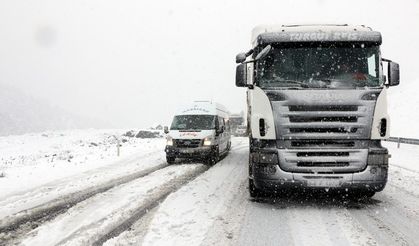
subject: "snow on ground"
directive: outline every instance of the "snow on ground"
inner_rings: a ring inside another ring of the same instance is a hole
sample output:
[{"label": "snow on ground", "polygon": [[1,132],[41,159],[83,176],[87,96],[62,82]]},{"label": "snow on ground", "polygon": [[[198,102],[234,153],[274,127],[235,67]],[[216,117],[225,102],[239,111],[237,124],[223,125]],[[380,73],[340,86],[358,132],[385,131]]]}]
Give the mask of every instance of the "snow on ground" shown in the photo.
[{"label": "snow on ground", "polygon": [[[416,240],[413,226],[418,225],[419,211],[417,207],[419,192],[419,146],[403,144],[398,149],[396,143],[383,142],[391,154],[388,185],[384,191],[376,194],[372,200],[365,203],[358,203],[353,206],[332,200],[310,199],[298,197],[266,202],[256,202],[249,198],[247,187],[247,170],[248,142],[247,138],[233,138],[233,147],[229,155],[207,171],[171,195],[152,213],[146,226],[134,224],[130,229],[104,243],[108,245],[241,245],[249,243],[256,245],[273,245],[280,240],[287,244],[310,244],[315,239],[331,246],[337,242],[348,244],[380,244],[384,242],[408,243]],[[106,142],[112,131],[89,131],[85,132],[71,131],[65,141],[59,142],[56,138],[65,137],[56,132],[46,144],[42,143],[44,153],[30,151],[33,146],[22,149],[23,162],[14,166],[9,164],[8,170],[27,170],[44,165],[52,169],[68,171],[70,174],[55,178],[59,179],[26,192],[29,187],[17,188],[4,199],[0,199],[0,217],[12,214],[25,208],[28,204],[33,206],[54,197],[105,181],[117,176],[160,164],[164,161],[164,139],[130,139],[121,149],[122,157],[118,158],[111,154],[112,141]],[[191,163],[186,165],[174,165],[92,197],[74,206],[65,213],[42,225],[28,235],[25,245],[47,245],[59,243],[71,245],[90,244],[130,217],[143,206],[157,197],[174,185],[175,180],[181,179],[203,166]],[[48,164],[45,154],[50,155],[55,152],[54,145],[69,146],[70,153],[75,155],[69,163],[67,159],[57,161],[55,165]],[[21,160],[13,157],[18,156],[18,142],[19,136],[14,140],[9,139],[9,148],[5,148],[8,155],[1,153],[2,158],[10,160]],[[35,144],[48,137],[40,135],[26,135],[23,142]],[[93,147],[86,147],[86,143],[93,141],[100,142],[102,138],[103,143]],[[81,161],[77,154],[84,154],[88,156],[86,161]],[[12,176],[7,175],[0,179],[0,184]],[[93,161],[103,156],[103,164]],[[0,139],[1,146],[5,146],[5,139]],[[49,175],[45,175],[46,180],[54,179]],[[392,225],[391,221],[397,221],[397,226]],[[100,153],[87,152],[94,149]],[[139,233],[145,229],[147,233]],[[83,143],[79,139],[86,139]]]},{"label": "snow on ground", "polygon": [[383,146],[387,148],[388,148],[390,155],[391,153],[390,163],[394,166],[400,167],[411,170],[417,172],[419,172],[419,145],[404,144],[400,144],[400,148],[397,148],[397,143],[391,142],[383,142]]},{"label": "snow on ground", "polygon": [[[135,154],[145,154],[164,149],[164,139],[144,139],[125,137],[120,137],[127,130],[73,130],[59,131],[0,137],[0,175],[2,172],[5,176],[0,178],[0,199],[14,193],[20,192],[57,180],[90,170],[109,165],[117,161]],[[126,142],[121,142],[120,153],[119,158],[117,155],[117,141],[115,137],[126,140]]]},{"label": "snow on ground", "polygon": [[[199,245],[205,240],[208,229],[217,221],[223,221],[222,215],[232,205],[239,186],[246,180],[247,166],[247,138],[234,138],[232,145],[234,146],[229,155],[219,163],[182,188],[178,191],[170,195],[161,206],[149,225],[148,233],[141,245]],[[133,231],[128,231],[122,234],[117,238],[108,242],[108,245],[116,245],[141,244],[141,238],[136,238],[137,234],[134,227]]]},{"label": "snow on ground", "polygon": [[[412,240],[412,229],[402,232],[396,227],[389,226],[387,221],[399,217],[401,227],[412,224],[419,212],[416,206],[419,184],[419,173],[415,163],[419,156],[419,146],[403,145],[399,150],[394,143],[385,143],[393,157],[390,162],[389,185],[370,202],[351,205],[337,201],[320,198],[309,199],[302,197],[260,203],[252,201],[249,197],[247,189],[247,155],[248,147],[246,138],[234,138],[232,151],[226,158],[196,179],[168,197],[156,211],[152,218],[145,237],[135,227],[108,241],[106,245],[242,245],[250,244],[257,245],[278,245],[278,241],[287,244],[310,244],[314,242],[330,245],[341,244],[353,245],[378,244],[387,240],[403,242]],[[406,197],[402,201],[400,197]],[[383,212],[386,216],[380,216]]]},{"label": "snow on ground", "polygon": [[90,245],[111,230],[120,223],[127,220],[143,206],[171,188],[175,183],[176,179],[184,179],[205,167],[202,165],[194,164],[196,165],[174,165],[157,171],[147,176],[114,188],[106,192],[97,195],[76,205],[60,216],[34,230],[22,244],[25,245],[55,245],[59,244],[70,245]]},{"label": "snow on ground", "polygon": [[391,142],[384,142],[383,145],[389,149],[389,153],[391,154],[389,172],[389,185],[394,185],[407,192],[415,195],[419,197],[419,145],[400,144],[400,148],[397,148],[397,143]]},{"label": "snow on ground", "polygon": [[[0,179],[0,220],[7,221],[14,219],[14,214],[52,201],[63,196],[75,194],[80,191],[94,188],[108,183],[112,180],[129,175],[133,173],[152,168],[165,163],[164,152],[164,139],[140,139],[122,137],[128,141],[122,143],[120,156],[116,156],[116,141],[113,136],[119,136],[126,131],[118,130],[80,130],[76,131],[53,132],[40,134],[30,134],[19,136],[11,136],[0,139],[0,145],[4,150],[0,154],[3,161],[1,167],[6,170],[6,176]],[[64,151],[69,156],[74,156],[70,159],[55,157]],[[28,216],[26,212],[18,216]]]}]

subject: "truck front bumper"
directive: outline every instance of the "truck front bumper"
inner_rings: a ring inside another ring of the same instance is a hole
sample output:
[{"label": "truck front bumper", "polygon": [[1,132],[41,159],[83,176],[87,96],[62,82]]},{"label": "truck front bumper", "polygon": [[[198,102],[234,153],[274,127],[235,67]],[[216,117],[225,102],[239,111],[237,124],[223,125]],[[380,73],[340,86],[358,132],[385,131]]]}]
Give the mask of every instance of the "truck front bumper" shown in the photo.
[{"label": "truck front bumper", "polygon": [[[387,181],[388,167],[388,151],[384,148],[376,149],[368,149],[368,157],[365,161],[367,163],[364,169],[356,172],[341,172],[337,173],[323,172],[309,172],[305,173],[291,172],[284,171],[280,166],[278,152],[270,152],[265,150],[262,152],[253,152],[250,157],[250,166],[249,175],[257,189],[268,190],[296,188],[317,188],[322,189],[326,188],[333,189],[355,189],[376,191],[380,191],[384,189]],[[259,157],[254,158],[255,154]]]}]

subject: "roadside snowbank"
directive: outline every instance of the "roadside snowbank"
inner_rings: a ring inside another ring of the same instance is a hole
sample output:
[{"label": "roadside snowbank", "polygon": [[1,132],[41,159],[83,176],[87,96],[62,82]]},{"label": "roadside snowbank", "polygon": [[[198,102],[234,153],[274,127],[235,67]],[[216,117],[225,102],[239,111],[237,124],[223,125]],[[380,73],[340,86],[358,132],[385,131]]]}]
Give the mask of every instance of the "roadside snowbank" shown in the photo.
[{"label": "roadside snowbank", "polygon": [[[109,165],[124,158],[132,156],[134,154],[145,154],[164,149],[164,138],[145,139],[122,136],[127,130],[91,130],[74,130],[58,131],[2,137],[0,137],[0,173],[4,173],[4,177],[0,177],[0,199],[11,194],[24,191],[44,184],[90,170]],[[121,140],[120,157],[117,156],[117,136]]]},{"label": "roadside snowbank", "polygon": [[391,155],[390,161],[388,181],[388,186],[395,186],[409,193],[419,197],[419,145],[402,144],[397,149],[397,143],[389,142],[384,142],[383,145],[388,148]]},{"label": "roadside snowbank", "polygon": [[419,145],[404,144],[400,144],[400,148],[397,148],[397,143],[391,142],[383,142],[383,146],[387,148],[388,148],[389,152],[391,155],[390,161],[389,161],[392,166],[399,167],[409,170],[414,171],[419,173]]}]

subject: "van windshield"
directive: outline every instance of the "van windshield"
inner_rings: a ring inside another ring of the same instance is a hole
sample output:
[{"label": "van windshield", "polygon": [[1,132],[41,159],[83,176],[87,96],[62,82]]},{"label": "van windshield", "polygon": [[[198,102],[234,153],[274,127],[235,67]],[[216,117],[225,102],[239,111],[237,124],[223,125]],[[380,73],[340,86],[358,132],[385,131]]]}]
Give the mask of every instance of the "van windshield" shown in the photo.
[{"label": "van windshield", "polygon": [[263,88],[282,87],[323,88],[362,87],[374,87],[381,86],[382,82],[380,76],[379,47],[373,44],[355,43],[311,43],[307,44],[280,44],[274,45],[267,57],[256,64],[256,80],[258,85]]},{"label": "van windshield", "polygon": [[179,116],[175,116],[171,125],[171,130],[206,130],[215,129],[215,117],[217,116],[211,115],[177,115]]}]

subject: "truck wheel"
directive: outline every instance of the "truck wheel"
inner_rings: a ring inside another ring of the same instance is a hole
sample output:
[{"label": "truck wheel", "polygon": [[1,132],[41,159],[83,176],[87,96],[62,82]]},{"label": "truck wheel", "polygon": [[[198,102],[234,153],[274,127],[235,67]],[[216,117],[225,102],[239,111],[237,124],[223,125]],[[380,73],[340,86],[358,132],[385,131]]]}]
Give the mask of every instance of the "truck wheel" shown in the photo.
[{"label": "truck wheel", "polygon": [[255,187],[255,186],[253,181],[254,180],[249,178],[249,191],[250,197],[255,198],[263,196],[263,192],[259,189]]},{"label": "truck wheel", "polygon": [[177,158],[173,157],[170,157],[166,156],[166,160],[169,165],[174,164],[175,163],[175,159]]},{"label": "truck wheel", "polygon": [[374,196],[376,192],[374,191],[366,191],[362,193],[362,196],[365,197],[370,198]]},{"label": "truck wheel", "polygon": [[370,198],[374,196],[376,192],[374,191],[366,190],[362,190],[360,191],[356,191],[350,194],[349,197],[350,198],[357,201],[362,200],[366,198]]}]

